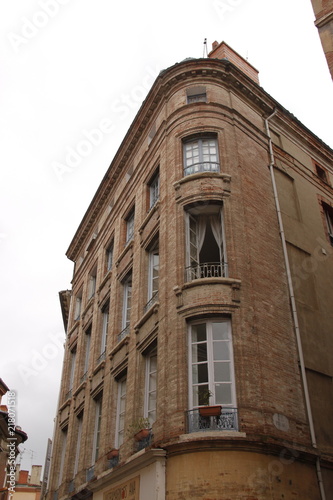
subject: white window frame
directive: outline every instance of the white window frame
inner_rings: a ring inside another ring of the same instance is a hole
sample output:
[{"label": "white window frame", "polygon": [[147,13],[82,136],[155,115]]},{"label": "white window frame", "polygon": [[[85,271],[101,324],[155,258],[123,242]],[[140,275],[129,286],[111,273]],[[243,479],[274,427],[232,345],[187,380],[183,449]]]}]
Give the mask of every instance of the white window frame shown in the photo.
[{"label": "white window frame", "polygon": [[[144,417],[149,419],[150,426],[154,423],[156,419],[157,403],[157,361],[158,363],[157,354],[157,347],[146,356],[145,390],[144,407]],[[155,360],[155,368],[152,367],[152,361],[153,357]],[[153,380],[155,380],[155,388],[152,382]],[[152,405],[152,401],[154,404]]]},{"label": "white window frame", "polygon": [[124,377],[117,382],[117,399],[116,418],[115,441],[115,448],[119,448],[123,444],[124,438],[125,421],[126,405],[127,380],[125,376]]},{"label": "white window frame", "polygon": [[79,292],[81,293],[77,295],[75,301],[75,302],[74,321],[78,321],[80,318],[82,306],[82,292]]},{"label": "white window frame", "polygon": [[133,209],[126,220],[126,244],[133,240],[134,236],[134,223],[135,213]]},{"label": "white window frame", "polygon": [[109,303],[108,303],[103,307],[102,312],[102,324],[100,353],[101,356],[106,350],[107,340],[108,335],[109,315]]},{"label": "white window frame", "polygon": [[327,232],[332,246],[333,244],[333,208],[326,204],[322,206],[324,207],[323,208],[326,222],[327,228]]},{"label": "white window frame", "polygon": [[124,287],[123,300],[122,321],[122,331],[130,325],[130,319],[132,303],[132,274],[130,274],[126,279],[123,285]]},{"label": "white window frame", "polygon": [[93,438],[92,457],[92,461],[91,465],[95,465],[94,464],[97,460],[99,455],[100,441],[101,422],[102,410],[102,403],[103,399],[101,395],[99,398],[95,400],[95,412],[94,431]]},{"label": "white window frame", "polygon": [[77,417],[77,427],[78,425],[77,432],[77,438],[75,456],[74,467],[73,474],[73,478],[75,477],[78,471],[79,459],[80,455],[81,441],[82,436],[83,418],[83,412],[81,412]]},{"label": "white window frame", "polygon": [[114,243],[113,241],[112,241],[107,248],[106,253],[106,267],[108,273],[112,268],[113,262]]},{"label": "white window frame", "polygon": [[59,488],[62,482],[64,469],[65,462],[65,458],[67,442],[68,432],[68,428],[61,430],[61,444],[60,459],[60,463],[58,479],[58,486]]},{"label": "white window frame", "polygon": [[85,375],[88,371],[90,355],[91,337],[91,326],[85,333],[85,353],[84,366],[84,370],[83,375]]},{"label": "white window frame", "polygon": [[[157,242],[149,252],[148,261],[148,302],[158,293],[159,277],[159,248]],[[157,276],[153,273],[157,271]],[[157,258],[157,264],[156,261],[156,256]]]},{"label": "white window frame", "polygon": [[70,351],[70,369],[69,378],[68,391],[71,391],[73,388],[75,372],[76,358],[76,348]]},{"label": "white window frame", "polygon": [[[207,318],[191,322],[188,328],[189,362],[188,366],[189,374],[189,409],[198,408],[201,405],[195,405],[193,399],[193,387],[195,386],[200,387],[200,385],[204,387],[208,386],[208,390],[212,392],[209,402],[210,405],[221,404],[223,408],[236,408],[236,392],[235,383],[234,362],[231,323],[229,319],[216,317],[217,318]],[[192,343],[192,327],[199,324],[206,324],[206,342],[198,342],[207,344],[207,357],[208,379],[208,383],[193,383],[193,364],[199,365],[207,363],[205,361],[199,362],[193,362],[193,355],[194,347],[192,347],[198,343]],[[212,330],[212,323],[224,323],[227,327],[228,338],[217,340],[217,342],[224,342],[228,343],[229,349],[229,359],[221,361],[214,359],[214,350]],[[215,381],[214,368],[214,361],[219,362],[226,362],[230,363],[230,382]],[[222,385],[227,384],[231,386],[231,402],[227,403],[216,400],[216,385]]]},{"label": "white window frame", "polygon": [[[211,136],[196,137],[183,141],[183,162],[184,176],[202,172],[220,172],[220,165],[218,147],[218,141],[216,136]],[[214,143],[215,153],[211,153],[211,144],[208,145],[208,154],[205,150],[206,146],[205,141],[211,141]],[[197,149],[197,161],[193,162],[194,157],[189,154],[195,149]],[[208,156],[208,159],[204,158]]]},{"label": "white window frame", "polygon": [[[200,275],[195,270],[195,268],[199,268],[201,264],[206,264],[204,263],[200,263],[200,251],[198,241],[198,221],[197,217],[201,215],[208,217],[209,215],[204,213],[204,208],[206,211],[209,206],[203,207],[202,213],[200,213],[200,206],[196,207],[196,213],[193,213],[189,210],[185,212],[186,240],[186,266],[190,273],[191,272],[190,268],[194,268],[193,276],[197,279]],[[211,207],[217,207],[214,209],[219,211],[214,215],[219,215],[221,224],[222,246],[218,245],[220,256],[220,263],[222,267],[222,277],[228,277],[228,269],[226,249],[226,242],[224,225],[223,206],[211,205]]]},{"label": "white window frame", "polygon": [[97,275],[97,271],[98,270],[94,269],[89,276],[89,281],[88,296],[88,300],[92,298],[95,294],[96,288]]},{"label": "white window frame", "polygon": [[149,184],[149,200],[150,198],[149,209],[150,209],[156,204],[159,199],[160,189],[160,179],[159,172],[157,172],[152,179]]}]

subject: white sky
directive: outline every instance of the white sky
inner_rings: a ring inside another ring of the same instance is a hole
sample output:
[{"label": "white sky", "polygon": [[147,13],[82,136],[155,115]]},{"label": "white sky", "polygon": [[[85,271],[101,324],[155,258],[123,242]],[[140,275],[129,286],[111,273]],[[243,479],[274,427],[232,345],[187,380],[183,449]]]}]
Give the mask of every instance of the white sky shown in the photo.
[{"label": "white sky", "polygon": [[[22,458],[22,468],[29,469],[32,464],[44,464],[47,438],[52,436],[60,381],[63,352],[61,345],[65,338],[58,296],[60,290],[70,288],[73,266],[64,254],[101,180],[144,97],[158,72],[186,58],[203,56],[203,42],[206,37],[209,51],[214,40],[226,42],[258,69],[261,86],[327,144],[333,147],[332,120],[333,112],[332,83],[317,31],[310,0],[205,0],[169,0],[163,3],[150,0],[119,2],[103,0],[8,0],[0,2],[0,139],[0,246],[2,295],[0,303],[1,331],[1,377],[10,389],[17,391],[17,423],[29,435]],[[104,124],[109,126],[88,150],[80,149],[88,133]],[[74,167],[66,156],[72,149],[81,151]],[[72,167],[61,174],[59,164]]]}]

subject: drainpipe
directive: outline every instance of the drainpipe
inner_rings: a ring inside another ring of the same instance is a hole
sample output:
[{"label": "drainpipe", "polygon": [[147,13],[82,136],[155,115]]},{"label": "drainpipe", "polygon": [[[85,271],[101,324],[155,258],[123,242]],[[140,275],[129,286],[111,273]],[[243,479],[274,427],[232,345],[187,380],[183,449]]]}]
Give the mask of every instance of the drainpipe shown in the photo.
[{"label": "drainpipe", "polygon": [[[277,112],[276,108],[269,117],[264,120],[269,143],[270,162],[269,166],[273,190],[275,203],[277,214],[285,265],[287,276],[288,287],[292,313],[299,359],[301,372],[301,376],[305,398],[306,411],[308,417],[311,440],[313,448],[317,449],[317,445],[312,414],[306,374],[303,352],[299,324],[294,292],[286,243],[284,230],[280,207],[277,190],[274,172],[274,164],[275,162],[271,137],[269,127],[269,120],[273,118]],[[316,464],[317,478],[322,500],[326,500],[326,496],[324,490],[319,456],[317,457]]]}]

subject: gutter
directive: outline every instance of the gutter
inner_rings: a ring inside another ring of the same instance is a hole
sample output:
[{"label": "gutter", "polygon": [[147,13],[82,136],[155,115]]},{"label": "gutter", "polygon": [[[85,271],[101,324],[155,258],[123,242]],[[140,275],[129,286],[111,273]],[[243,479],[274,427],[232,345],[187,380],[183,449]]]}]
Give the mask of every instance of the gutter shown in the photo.
[{"label": "gutter", "polygon": [[[317,449],[317,444],[309,394],[305,366],[303,351],[300,332],[298,317],[296,306],[294,290],[292,280],[284,230],[274,172],[274,165],[275,161],[271,137],[269,127],[269,120],[273,118],[277,113],[277,109],[275,108],[274,112],[264,120],[269,143],[269,148],[270,162],[269,167],[271,178],[278,221],[280,235],[281,239],[287,278],[291,309],[293,320],[301,373],[301,378],[304,392],[306,409],[309,425],[311,439],[313,448]],[[326,497],[324,489],[320,464],[320,459],[317,455],[316,464],[317,478],[322,500],[326,500]]]}]

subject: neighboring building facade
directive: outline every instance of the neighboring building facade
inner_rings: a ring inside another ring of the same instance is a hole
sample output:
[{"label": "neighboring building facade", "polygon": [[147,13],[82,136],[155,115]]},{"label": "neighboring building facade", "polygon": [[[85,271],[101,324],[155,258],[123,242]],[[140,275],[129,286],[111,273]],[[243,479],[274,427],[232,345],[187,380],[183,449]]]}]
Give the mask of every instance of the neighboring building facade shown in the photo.
[{"label": "neighboring building facade", "polygon": [[30,476],[28,470],[20,470],[20,467],[18,465],[17,474],[17,480],[14,493],[11,498],[14,500],[39,500],[41,495],[41,476],[42,466],[38,465],[32,465],[32,468]]},{"label": "neighboring building facade", "polygon": [[326,58],[332,79],[333,79],[333,0],[311,0],[313,9],[315,16],[315,26],[317,27],[318,31]]},{"label": "neighboring building facade", "polygon": [[[311,500],[329,498],[333,488],[333,386],[333,315],[333,151],[307,129],[259,86],[258,72],[227,45],[215,43],[207,59],[187,59],[161,72],[141,107],[101,183],[66,253],[75,264],[72,290],[60,293],[67,335],[59,406],[56,419],[47,496],[50,500],[67,498],[103,500],[250,499],[296,498]],[[208,405],[223,406],[217,416],[203,415]],[[149,429],[144,437],[134,436],[141,426]]]},{"label": "neighboring building facade", "polygon": [[[11,391],[0,377],[0,500],[7,500],[12,494],[13,489],[15,489],[16,477],[16,458],[19,452],[19,445],[26,441],[28,437],[26,433],[22,431],[21,427],[16,425],[16,420],[15,393]],[[2,397],[8,393],[9,399],[8,406],[1,404]]]}]

